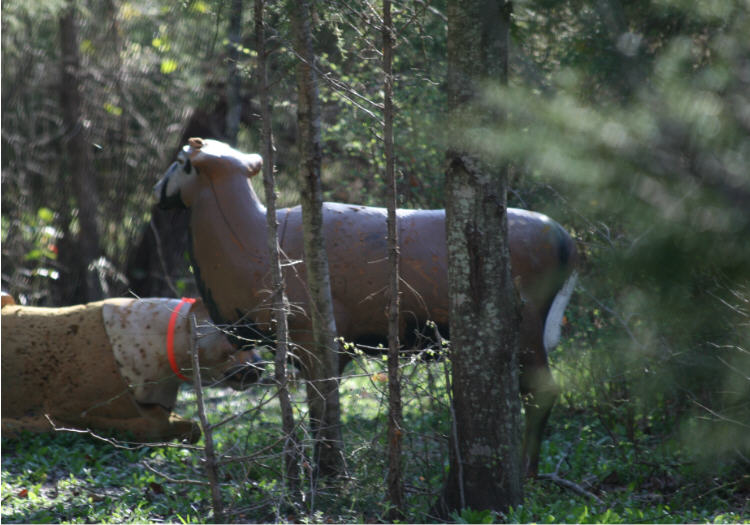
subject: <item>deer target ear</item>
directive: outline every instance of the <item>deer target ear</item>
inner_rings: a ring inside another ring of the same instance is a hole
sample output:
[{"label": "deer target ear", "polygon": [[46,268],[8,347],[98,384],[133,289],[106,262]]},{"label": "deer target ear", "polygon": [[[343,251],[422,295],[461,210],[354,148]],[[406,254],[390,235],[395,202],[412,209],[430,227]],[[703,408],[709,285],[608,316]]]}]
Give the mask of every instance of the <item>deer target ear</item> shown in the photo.
[{"label": "deer target ear", "polygon": [[255,175],[260,171],[262,167],[263,161],[261,156],[257,154],[246,154],[246,164],[249,172],[248,176],[251,177]]},{"label": "deer target ear", "polygon": [[192,166],[198,169],[202,169],[213,162],[217,160],[217,156],[212,154],[211,146],[206,140],[196,137],[188,138],[188,143],[184,148],[184,150],[187,155],[187,161],[184,166],[188,167],[188,163],[192,163]]},{"label": "deer target ear", "polygon": [[4,291],[2,291],[2,306],[11,305],[15,305],[16,303],[13,297],[9,294]]},{"label": "deer target ear", "polygon": [[203,152],[201,151],[205,143],[203,139],[198,137],[188,138],[188,144],[182,149],[186,154],[188,160],[193,159],[200,156]]},{"label": "deer target ear", "polygon": [[190,309],[197,308],[202,308],[203,306],[203,302],[201,296],[193,298],[193,302],[190,306]]}]

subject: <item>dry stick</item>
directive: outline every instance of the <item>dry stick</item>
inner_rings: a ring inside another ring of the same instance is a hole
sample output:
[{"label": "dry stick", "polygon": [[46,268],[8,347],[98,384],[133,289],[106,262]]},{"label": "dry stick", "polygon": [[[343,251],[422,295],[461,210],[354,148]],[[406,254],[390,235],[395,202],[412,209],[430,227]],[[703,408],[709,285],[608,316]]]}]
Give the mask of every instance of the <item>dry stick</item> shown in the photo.
[{"label": "dry stick", "polygon": [[275,358],[275,378],[278,385],[279,400],[282,416],[282,428],[285,438],[283,451],[284,463],[284,478],[292,500],[296,500],[299,491],[300,475],[299,447],[295,433],[295,422],[288,388],[287,367],[288,339],[289,340],[287,314],[289,309],[281,267],[276,208],[276,195],[273,171],[274,165],[274,154],[266,60],[265,31],[263,18],[264,0],[255,0],[255,23],[262,125],[262,132],[264,148],[263,178],[267,210],[268,244],[271,260],[273,295],[273,307],[277,340]]},{"label": "dry stick", "polygon": [[204,459],[206,472],[210,485],[214,518],[215,523],[221,523],[225,522],[220,489],[218,481],[218,468],[215,453],[211,427],[206,417],[201,378],[198,350],[196,342],[197,324],[195,315],[190,315],[190,324],[191,328],[190,341],[190,351],[192,359],[193,373],[193,381],[196,394],[196,399],[199,418],[203,433],[205,442]]},{"label": "dry stick", "polygon": [[[451,386],[450,375],[448,368],[446,359],[443,363],[446,385],[449,401],[451,416],[451,428],[458,468],[458,480],[460,501],[461,509],[466,507],[463,467],[463,464],[459,444],[455,410]],[[442,351],[443,345],[443,339],[435,323],[433,325],[434,330],[439,347]]]},{"label": "dry stick", "polygon": [[270,403],[276,396],[271,396],[257,401],[256,401],[255,405],[248,409],[235,413],[211,425],[212,430],[216,429],[242,417],[251,416],[255,413],[260,413],[266,405]]},{"label": "dry stick", "polygon": [[[255,461],[264,457],[271,457],[273,454],[267,454],[275,449],[282,441],[286,446],[287,440],[287,436],[285,435],[249,455],[243,456],[230,456],[224,455],[219,462],[219,465],[243,462]],[[302,423],[302,419],[298,422],[296,422],[293,431],[298,431]]]},{"label": "dry stick", "polygon": [[539,474],[537,479],[550,481],[570,490],[580,495],[593,499],[598,504],[604,504],[603,500],[593,493],[587,490],[580,485],[576,483],[561,477],[555,473],[549,474]]},{"label": "dry stick", "polygon": [[150,472],[155,474],[163,478],[167,481],[171,483],[181,484],[185,485],[202,486],[210,486],[210,483],[201,480],[183,479],[174,478],[165,473],[158,470],[151,466],[148,462],[144,461],[143,464],[146,469]]},{"label": "dry stick", "polygon": [[576,483],[561,477],[559,473],[562,464],[568,456],[575,443],[580,439],[583,428],[581,427],[579,430],[578,436],[568,446],[564,454],[559,459],[553,473],[545,474],[540,474],[536,477],[541,480],[551,481],[562,487],[570,490],[578,494],[592,499],[599,504],[604,504],[603,500],[593,493],[587,490],[580,485]]},{"label": "dry stick", "polygon": [[44,416],[50,424],[52,429],[56,432],[61,432],[85,434],[93,438],[104,442],[118,449],[127,450],[139,450],[145,448],[179,448],[189,450],[199,450],[202,448],[184,443],[174,443],[161,441],[159,442],[146,442],[124,441],[99,435],[90,429],[82,429],[59,426],[55,423],[48,414],[44,414]]},{"label": "dry stick", "polygon": [[391,521],[402,520],[405,514],[404,490],[401,465],[403,426],[401,391],[399,367],[399,252],[396,207],[396,198],[397,194],[393,138],[393,79],[392,64],[393,42],[393,29],[390,0],[383,0],[383,23],[382,28],[383,46],[384,99],[383,126],[387,187],[388,191],[387,202],[388,256],[390,268],[388,319],[388,390],[389,406],[388,429],[388,444],[389,464],[387,481],[389,501],[392,506],[388,516]]}]

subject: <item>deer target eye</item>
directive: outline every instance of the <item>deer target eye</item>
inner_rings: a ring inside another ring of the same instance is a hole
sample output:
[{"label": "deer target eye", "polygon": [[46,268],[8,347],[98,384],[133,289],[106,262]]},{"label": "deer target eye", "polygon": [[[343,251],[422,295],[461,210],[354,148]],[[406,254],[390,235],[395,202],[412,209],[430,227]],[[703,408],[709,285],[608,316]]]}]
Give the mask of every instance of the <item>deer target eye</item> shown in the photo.
[{"label": "deer target eye", "polygon": [[183,166],[183,169],[186,174],[188,174],[190,173],[192,168],[191,163],[189,159],[185,159]]}]

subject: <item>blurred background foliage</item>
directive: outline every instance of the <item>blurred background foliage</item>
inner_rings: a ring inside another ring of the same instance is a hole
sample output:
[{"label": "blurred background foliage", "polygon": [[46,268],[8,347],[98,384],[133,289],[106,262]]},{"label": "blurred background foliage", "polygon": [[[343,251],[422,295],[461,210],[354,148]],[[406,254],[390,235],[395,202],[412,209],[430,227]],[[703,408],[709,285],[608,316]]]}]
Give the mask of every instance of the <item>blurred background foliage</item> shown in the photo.
[{"label": "blurred background foliage", "polygon": [[[582,255],[581,282],[567,317],[566,341],[551,357],[565,388],[560,410],[589,410],[618,443],[677,450],[684,461],[718,458],[746,472],[750,462],[750,44],[750,8],[746,0],[514,1],[510,87],[488,86],[480,112],[507,112],[506,123],[449,133],[445,109],[445,1],[396,3],[396,148],[402,207],[442,208],[445,147],[460,140],[488,159],[512,164],[512,205],[546,212],[576,235]],[[189,135],[236,141],[245,151],[259,151],[254,46],[250,5],[244,7],[240,42],[230,41],[231,2],[219,0],[79,0],[75,3],[80,60],[81,126],[91,149],[102,259],[83,262],[105,283],[108,294],[195,294],[179,215],[152,209],[151,187]],[[25,2],[8,0],[2,6],[2,287],[27,304],[58,305],[80,302],[80,281],[71,270],[81,235],[76,200],[68,190],[73,176],[63,163],[68,132],[63,125],[59,20],[70,1]],[[337,0],[317,3],[314,23],[323,101],[324,186],[328,199],[378,205],[384,197],[380,112],[382,99],[377,15],[368,2]],[[268,23],[273,32],[270,76],[281,205],[294,203],[296,99],[286,18],[280,4],[270,3]],[[234,69],[241,77],[241,122],[236,138],[227,131],[229,76]],[[152,237],[156,231],[164,253],[158,253]],[[237,60],[228,60],[233,45],[238,49]]]},{"label": "blurred background foliage", "polygon": [[[744,457],[750,452],[750,295],[750,46],[746,37],[750,28],[747,2],[721,1],[702,4],[665,1],[620,3],[614,2],[556,4],[549,9],[559,15],[543,16],[530,9],[518,32],[538,33],[540,24],[571,23],[576,32],[542,31],[555,67],[536,68],[538,83],[533,85],[518,75],[514,85],[505,90],[487,88],[486,108],[507,110],[507,123],[494,129],[466,130],[478,153],[512,164],[528,178],[551,179],[564,203],[554,215],[573,227],[584,249],[586,275],[577,300],[592,303],[616,332],[588,357],[590,370],[609,365],[595,380],[596,399],[612,405],[626,405],[620,422],[629,428],[651,429],[655,419],[670,425],[679,420],[679,434],[702,455]],[[519,44],[535,40],[518,35]]]}]

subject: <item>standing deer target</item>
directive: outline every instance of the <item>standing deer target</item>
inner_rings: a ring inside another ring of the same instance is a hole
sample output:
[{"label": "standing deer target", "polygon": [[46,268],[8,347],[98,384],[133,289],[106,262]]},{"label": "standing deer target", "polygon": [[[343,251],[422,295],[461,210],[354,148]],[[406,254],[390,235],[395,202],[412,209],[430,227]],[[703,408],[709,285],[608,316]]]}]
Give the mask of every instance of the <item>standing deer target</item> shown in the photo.
[{"label": "standing deer target", "polygon": [[[259,334],[272,332],[271,278],[267,240],[266,210],[253,189],[249,179],[261,170],[262,162],[260,155],[243,153],[217,141],[192,138],[153,189],[162,208],[183,207],[190,208],[190,254],[197,284],[214,322],[225,325],[241,324]],[[520,341],[520,384],[525,407],[524,460],[527,475],[536,475],[543,429],[559,391],[550,371],[546,353],[558,343],[563,313],[575,285],[577,253],[573,238],[557,223],[540,213],[510,208],[508,212],[508,232],[513,276],[523,301]],[[331,279],[331,292],[338,336],[351,343],[367,345],[388,341],[386,285],[388,281],[386,208],[328,202],[323,204],[324,232]],[[399,341],[407,348],[416,343],[418,333],[430,320],[447,333],[449,306],[444,210],[397,210],[402,288]],[[289,317],[290,339],[301,349],[311,348],[312,334],[305,269],[303,264],[285,266],[286,291],[291,304],[296,306]],[[301,207],[277,210],[280,249],[291,260],[304,260]],[[313,352],[299,351],[298,358],[303,377],[308,377]],[[346,354],[339,359],[342,369],[352,358]]]}]

